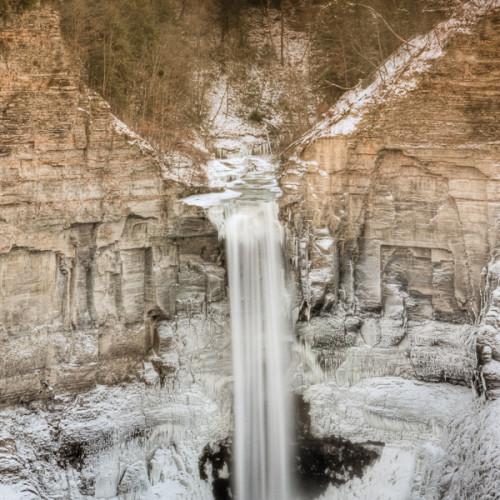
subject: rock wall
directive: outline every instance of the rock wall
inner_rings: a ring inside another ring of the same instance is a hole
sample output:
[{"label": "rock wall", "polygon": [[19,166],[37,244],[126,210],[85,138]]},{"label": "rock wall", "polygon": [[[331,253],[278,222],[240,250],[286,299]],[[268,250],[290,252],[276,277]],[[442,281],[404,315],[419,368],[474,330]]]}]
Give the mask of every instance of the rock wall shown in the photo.
[{"label": "rock wall", "polygon": [[210,482],[197,463],[204,449],[229,437],[231,420],[229,311],[222,249],[216,230],[201,209],[183,204],[178,199],[203,189],[204,175],[194,167],[171,167],[155,150],[111,114],[108,104],[81,84],[78,62],[62,43],[57,12],[43,4],[24,14],[0,21],[0,375],[1,469],[0,494],[12,498],[138,498],[155,490],[160,499],[174,491],[184,498],[212,496]]},{"label": "rock wall", "polygon": [[[282,198],[280,211],[287,228],[289,257],[298,281],[299,330],[322,352],[322,345],[340,343],[351,350],[330,361],[337,368],[347,355],[361,357],[372,366],[380,356],[394,361],[380,361],[376,375],[404,375],[429,380],[455,380],[467,383],[476,357],[466,341],[481,311],[482,273],[498,243],[500,177],[498,172],[500,98],[499,75],[500,11],[494,2],[483,2],[483,10],[472,15],[470,5],[453,21],[441,25],[431,34],[411,42],[381,68],[375,82],[348,94],[298,146],[281,171]],[[318,328],[313,335],[307,319],[329,315],[337,316],[337,326],[318,336]],[[371,347],[364,353],[352,349],[359,345]],[[344,333],[357,332],[351,339]]]},{"label": "rock wall", "polygon": [[[280,184],[284,193],[280,201],[280,214],[286,231],[288,263],[296,288],[297,337],[303,346],[298,353],[293,386],[310,406],[311,430],[316,437],[348,439],[369,449],[373,442],[385,443],[380,459],[366,469],[363,476],[338,487],[331,486],[321,498],[325,500],[352,498],[493,498],[498,480],[498,437],[492,426],[500,386],[498,262],[500,209],[500,124],[500,2],[487,0],[459,5],[452,19],[437,26],[430,34],[414,38],[380,67],[371,80],[348,92],[311,132],[294,145],[280,169]],[[481,398],[472,404],[472,382]],[[484,478],[484,485],[470,480],[472,473]]]},{"label": "rock wall", "polygon": [[[108,104],[80,84],[78,66],[62,44],[55,12],[40,7],[19,17],[0,21],[0,52],[0,405],[22,404],[0,413],[2,493],[16,490],[40,498],[137,498],[153,489],[158,496],[176,490],[186,498],[212,495],[197,461],[208,444],[215,449],[231,432],[231,414],[228,312],[223,254],[215,229],[200,209],[177,203],[191,189],[177,179],[151,148],[110,114]],[[469,486],[452,475],[462,455],[461,427],[466,441],[474,432],[474,412],[465,413],[473,394],[464,386],[476,375],[489,376],[498,359],[498,281],[494,261],[488,273],[482,271],[498,249],[499,174],[499,2],[483,0],[454,20],[408,46],[385,65],[373,83],[348,95],[301,143],[281,172],[281,214],[286,228],[289,263],[297,285],[297,308],[300,368],[295,371],[294,384],[310,408],[311,432],[319,438],[337,435],[364,447],[368,442],[386,443],[381,459],[367,475],[368,492],[377,489],[386,464],[404,456],[408,478],[402,488],[420,498],[438,498],[443,491],[455,496]],[[493,359],[478,370],[476,353],[490,345]],[[461,425],[449,427],[458,411],[467,415]],[[466,462],[482,468],[476,449]],[[494,406],[482,412],[494,421]],[[447,445],[451,453],[448,462],[443,459]]]},{"label": "rock wall", "polygon": [[215,230],[199,210],[175,202],[181,196],[188,193],[186,185],[176,181],[152,148],[111,115],[108,104],[81,84],[78,64],[62,44],[57,13],[47,7],[38,7],[22,16],[0,21],[0,273],[0,405],[63,393],[77,393],[101,384],[114,384],[136,374],[147,356],[154,358],[154,364],[161,377],[180,369],[171,352],[171,331],[195,316],[202,331],[215,336],[226,332],[225,272],[221,265],[221,250]]}]

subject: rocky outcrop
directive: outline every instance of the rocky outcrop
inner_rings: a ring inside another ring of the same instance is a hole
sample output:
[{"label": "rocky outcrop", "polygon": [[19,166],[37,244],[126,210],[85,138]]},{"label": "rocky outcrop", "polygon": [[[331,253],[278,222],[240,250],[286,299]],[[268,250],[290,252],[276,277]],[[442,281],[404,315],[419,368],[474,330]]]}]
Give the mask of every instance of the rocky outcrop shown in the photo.
[{"label": "rocky outcrop", "polygon": [[171,335],[183,322],[196,329],[192,318],[197,317],[199,333],[211,330],[211,336],[224,334],[227,313],[224,270],[221,265],[221,251],[215,229],[197,209],[175,203],[179,196],[187,193],[187,186],[177,181],[152,148],[111,115],[109,106],[97,95],[82,87],[78,66],[62,43],[56,12],[40,7],[21,16],[5,20],[0,30],[0,346],[0,404],[87,390],[98,384],[113,384],[138,373],[148,355],[162,378],[180,370]]},{"label": "rocky outcrop", "polygon": [[[492,425],[496,402],[472,403],[471,383],[474,379],[477,393],[494,399],[500,386],[498,346],[498,234],[500,198],[498,174],[500,97],[500,3],[494,0],[462,4],[453,18],[426,35],[413,39],[387,61],[370,79],[346,94],[311,132],[297,142],[281,168],[280,181],[284,194],[280,201],[281,218],[286,228],[288,261],[296,283],[297,336],[304,345],[296,371],[295,386],[310,406],[311,428],[314,435],[352,440],[368,449],[373,441],[386,443],[380,459],[359,478],[327,491],[326,498],[376,498],[488,498],[498,480],[497,435],[485,426]],[[485,478],[486,486],[477,489],[469,478],[476,473]],[[397,473],[391,476],[392,464],[397,462]]]},{"label": "rocky outcrop", "polygon": [[205,176],[193,168],[170,167],[158,153],[111,114],[108,104],[80,83],[79,66],[62,43],[57,12],[42,5],[20,16],[0,21],[0,318],[0,422],[0,465],[3,471],[0,494],[13,498],[137,498],[149,491],[176,491],[182,496],[210,495],[210,485],[199,477],[198,459],[206,445],[226,439],[230,431],[230,396],[228,385],[231,369],[226,281],[222,250],[216,230],[202,210],[177,200],[200,189]]},{"label": "rocky outcrop", "polygon": [[281,215],[287,226],[289,254],[298,279],[299,320],[332,315],[338,325],[320,336],[316,327],[313,334],[307,323],[299,324],[299,331],[322,353],[325,343],[332,346],[350,339],[333,364],[340,368],[340,378],[365,378],[354,373],[362,364],[368,375],[400,375],[428,380],[452,380],[468,384],[475,364],[475,354],[470,339],[481,310],[482,272],[498,242],[499,205],[497,164],[499,152],[499,76],[500,11],[493,1],[474,5],[468,3],[452,21],[444,22],[428,35],[414,39],[386,62],[369,86],[348,93],[320,124],[300,142],[280,173],[282,186]]}]

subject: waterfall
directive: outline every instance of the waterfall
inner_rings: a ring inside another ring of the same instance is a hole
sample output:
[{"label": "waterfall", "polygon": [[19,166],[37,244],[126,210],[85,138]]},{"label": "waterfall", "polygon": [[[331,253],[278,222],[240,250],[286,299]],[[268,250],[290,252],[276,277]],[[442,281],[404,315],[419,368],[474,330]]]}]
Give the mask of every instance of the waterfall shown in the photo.
[{"label": "waterfall", "polygon": [[274,201],[246,201],[227,204],[225,208],[225,229],[228,265],[233,349],[235,438],[234,453],[236,496],[237,500],[288,500],[293,499],[291,450],[291,412],[290,395],[285,375],[290,343],[290,333],[283,262],[281,249],[282,233],[277,217],[277,208]]}]

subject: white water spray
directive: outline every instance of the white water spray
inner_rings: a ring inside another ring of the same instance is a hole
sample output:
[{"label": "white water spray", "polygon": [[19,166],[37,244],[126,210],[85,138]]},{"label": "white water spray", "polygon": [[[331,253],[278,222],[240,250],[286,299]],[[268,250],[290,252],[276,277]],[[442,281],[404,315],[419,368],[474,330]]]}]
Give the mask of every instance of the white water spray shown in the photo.
[{"label": "white water spray", "polygon": [[282,255],[282,233],[277,216],[277,207],[274,201],[281,193],[275,177],[275,166],[265,157],[249,156],[218,161],[212,164],[209,176],[219,184],[224,183],[227,191],[187,197],[184,202],[206,208],[210,219],[217,228],[220,237],[226,239],[231,311],[233,354],[235,438],[234,447],[234,482],[237,500],[290,500],[295,498],[292,476],[292,461],[293,441],[291,427],[292,416],[291,393],[285,375],[287,371],[292,338]]},{"label": "white water spray", "polygon": [[281,252],[282,233],[277,217],[277,210],[274,201],[257,202],[238,202],[226,206],[225,228],[229,274],[229,282],[233,347],[235,435],[234,452],[236,495],[237,500],[289,500],[293,498],[291,480],[291,409],[289,389],[285,377],[290,341],[283,259]]}]

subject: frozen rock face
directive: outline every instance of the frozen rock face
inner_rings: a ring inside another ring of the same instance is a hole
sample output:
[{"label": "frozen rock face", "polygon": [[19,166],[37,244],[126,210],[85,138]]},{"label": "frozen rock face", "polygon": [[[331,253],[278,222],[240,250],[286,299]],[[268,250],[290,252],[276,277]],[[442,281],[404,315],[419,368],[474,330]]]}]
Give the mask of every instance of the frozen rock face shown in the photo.
[{"label": "frozen rock face", "polygon": [[479,365],[475,379],[475,388],[477,393],[482,395],[486,399],[496,399],[500,397],[500,326],[499,322],[500,308],[500,271],[498,255],[495,255],[488,266],[484,273],[484,286],[483,301],[484,303],[481,315],[481,325],[477,337],[476,351]]},{"label": "frozen rock face", "polygon": [[80,81],[78,68],[61,42],[57,15],[50,9],[41,7],[3,23],[0,29],[1,56],[0,131],[0,355],[0,405],[63,393],[77,393],[102,384],[115,384],[138,372],[145,357],[154,352],[160,357],[152,364],[162,378],[178,370],[170,345],[172,332],[192,317],[201,318],[189,326],[194,331],[210,323],[214,336],[226,320],[225,272],[221,265],[220,248],[215,229],[197,209],[174,202],[188,191],[185,185],[168,178],[168,166],[162,165],[152,149],[110,114],[109,106],[98,96],[84,89]]},{"label": "frozen rock face", "polygon": [[[325,366],[339,370],[342,383],[364,378],[357,366],[369,376],[399,375],[433,381],[446,380],[468,383],[476,362],[472,338],[482,305],[482,271],[497,245],[499,206],[497,161],[500,150],[498,116],[500,99],[498,50],[500,43],[500,8],[493,2],[480,2],[481,7],[467,5],[454,21],[441,24],[434,33],[411,42],[420,50],[404,49],[379,72],[383,75],[366,89],[351,92],[312,133],[301,142],[281,173],[281,214],[287,228],[289,256],[298,284],[299,333],[317,349]],[[394,71],[402,59],[407,66]]]},{"label": "frozen rock face", "polygon": [[[171,170],[148,144],[110,114],[109,105],[81,85],[78,68],[61,41],[58,15],[48,7],[39,6],[20,17],[0,21],[0,309],[0,428],[0,497],[81,499],[94,498],[211,498],[211,485],[201,479],[197,461],[206,445],[228,438],[230,431],[230,384],[231,365],[225,273],[217,231],[200,209],[176,201],[198,189],[204,177],[193,170],[185,176]],[[191,177],[191,187],[177,179]]]},{"label": "frozen rock face", "polygon": [[[76,397],[57,397],[51,401],[1,412],[0,463],[2,470],[1,484],[21,494],[33,493],[33,498],[89,499],[160,500],[179,498],[213,499],[209,478],[202,476],[199,461],[207,445],[225,440],[230,432],[230,387],[222,386],[214,390],[214,386],[201,382],[161,386],[137,382],[110,387],[103,386]],[[8,500],[17,500],[18,496],[10,496]]]},{"label": "frozen rock face", "polygon": [[479,403],[472,406],[454,421],[454,431],[449,442],[446,468],[441,479],[442,498],[448,500],[459,498],[469,498],[474,500],[491,499],[497,498],[500,485],[500,445],[500,435],[498,423],[498,416],[500,412],[500,401],[497,400],[486,404]]},{"label": "frozen rock face", "polygon": [[445,449],[448,435],[448,423],[467,410],[473,396],[467,388],[440,383],[434,384],[406,380],[394,377],[366,379],[350,388],[339,387],[332,383],[313,385],[304,392],[305,399],[309,402],[312,431],[319,437],[338,436],[371,449],[374,443],[385,444],[379,459],[364,471],[362,475],[335,488],[331,487],[324,493],[323,500],[359,498],[402,499],[439,499],[440,481],[447,464]]},{"label": "frozen rock face", "polygon": [[[311,407],[311,427],[316,436],[336,436],[366,444],[375,441],[387,444],[379,460],[360,478],[324,492],[324,498],[368,498],[367,491],[384,491],[384,498],[439,498],[449,486],[449,498],[484,498],[459,478],[444,485],[440,479],[446,468],[460,474],[460,433],[466,428],[471,437],[475,426],[472,415],[458,427],[456,418],[468,410],[472,397],[469,387],[473,378],[477,379],[478,354],[488,345],[481,373],[490,399],[500,385],[499,325],[500,299],[495,261],[485,270],[499,246],[498,233],[500,198],[498,194],[500,75],[500,3],[493,0],[461,5],[452,20],[443,23],[426,36],[418,37],[388,60],[371,81],[344,96],[319,125],[295,145],[281,171],[281,218],[286,227],[289,264],[296,283],[297,334],[304,346],[297,360],[294,385]],[[390,482],[391,463],[401,459],[407,480]],[[467,460],[479,471],[484,435]],[[496,491],[496,477],[489,472],[500,463],[497,456],[485,475],[492,478],[491,491]],[[454,446],[456,458],[446,462],[447,447]],[[387,476],[376,473],[387,466]]]}]

